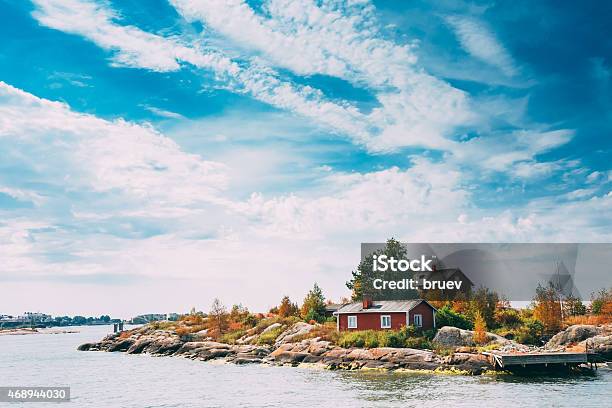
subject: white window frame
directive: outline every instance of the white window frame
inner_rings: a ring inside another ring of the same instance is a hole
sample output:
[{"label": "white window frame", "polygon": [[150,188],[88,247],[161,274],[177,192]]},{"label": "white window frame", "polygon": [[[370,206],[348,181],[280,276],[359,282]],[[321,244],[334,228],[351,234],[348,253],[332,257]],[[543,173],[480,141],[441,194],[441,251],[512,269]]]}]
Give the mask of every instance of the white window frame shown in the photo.
[{"label": "white window frame", "polygon": [[[385,329],[386,328],[391,328],[391,315],[382,315],[380,316],[381,328]],[[388,318],[388,325],[386,325],[384,324],[385,318]]]},{"label": "white window frame", "polygon": [[417,327],[423,327],[423,323],[422,314],[414,314],[413,317],[414,326]]},{"label": "white window frame", "polygon": [[[347,318],[347,328],[351,329],[353,328],[358,328],[357,315],[349,315]],[[354,319],[354,324],[351,324],[351,323]]]}]

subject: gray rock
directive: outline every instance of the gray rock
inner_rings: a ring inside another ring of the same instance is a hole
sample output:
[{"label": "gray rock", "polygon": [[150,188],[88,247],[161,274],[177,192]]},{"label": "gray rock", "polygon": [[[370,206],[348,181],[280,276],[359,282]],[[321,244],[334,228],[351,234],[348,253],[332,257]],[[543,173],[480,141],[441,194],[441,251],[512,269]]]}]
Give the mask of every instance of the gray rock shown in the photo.
[{"label": "gray rock", "polygon": [[601,327],[590,325],[573,325],[555,335],[549,340],[545,346],[546,349],[554,349],[577,343],[600,334],[602,331]]},{"label": "gray rock", "polygon": [[77,348],[78,351],[88,351],[93,347],[95,346],[95,343],[86,343],[79,345]]},{"label": "gray rock", "polygon": [[277,329],[278,328],[282,327],[282,324],[278,323],[274,323],[264,329],[261,333],[261,334],[265,334]]},{"label": "gray rock", "polygon": [[317,326],[302,322],[297,322],[278,336],[276,340],[275,345],[277,347],[282,344],[287,343],[291,343],[295,339],[308,333]]},{"label": "gray rock", "polygon": [[[447,347],[451,347],[474,346],[474,332],[469,330],[460,329],[455,327],[446,326],[439,329],[433,340],[433,342],[441,346]],[[501,336],[488,332],[486,333],[487,339],[487,343],[496,343],[502,345],[511,344],[513,342]]]},{"label": "gray rock", "polygon": [[109,346],[111,347],[108,347],[107,351],[112,352],[123,351],[127,351],[133,343],[134,345],[134,340],[129,338],[114,343]]}]

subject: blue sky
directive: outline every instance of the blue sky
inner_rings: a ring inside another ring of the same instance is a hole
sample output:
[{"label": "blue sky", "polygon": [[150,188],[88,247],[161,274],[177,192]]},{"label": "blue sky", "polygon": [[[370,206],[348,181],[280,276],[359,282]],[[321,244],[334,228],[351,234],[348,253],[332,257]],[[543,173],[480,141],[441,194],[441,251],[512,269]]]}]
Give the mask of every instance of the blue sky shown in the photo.
[{"label": "blue sky", "polygon": [[604,3],[502,2],[289,1],[208,1],[180,0],[128,1],[44,0],[22,1],[0,0],[0,239],[4,268],[0,279],[9,296],[0,299],[0,309],[16,314],[28,308],[55,313],[131,313],[207,308],[214,296],[262,311],[286,293],[298,300],[316,280],[333,299],[346,294],[344,283],[359,256],[359,242],[382,241],[391,236],[408,241],[610,242],[612,197],[611,38],[609,25],[612,7]]}]

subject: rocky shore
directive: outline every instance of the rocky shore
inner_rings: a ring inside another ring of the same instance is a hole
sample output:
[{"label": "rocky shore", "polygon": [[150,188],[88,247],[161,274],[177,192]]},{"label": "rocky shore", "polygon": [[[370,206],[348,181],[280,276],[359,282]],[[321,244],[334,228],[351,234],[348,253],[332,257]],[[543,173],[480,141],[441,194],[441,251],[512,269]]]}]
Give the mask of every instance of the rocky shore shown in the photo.
[{"label": "rocky shore", "polygon": [[232,345],[206,339],[206,333],[187,336],[180,336],[172,331],[155,329],[146,326],[132,331],[108,335],[99,342],[82,344],[77,349],[81,351],[125,352],[129,354],[148,354],[156,356],[178,356],[202,361],[219,360],[236,364],[258,364],[302,366],[314,366],[330,370],[341,369],[347,370],[364,369],[447,371],[455,373],[480,374],[491,368],[486,358],[476,353],[457,352],[447,356],[437,355],[434,351],[405,348],[397,348],[383,347],[367,349],[355,348],[341,348],[319,338],[312,338],[299,341],[293,341],[298,335],[302,335],[312,326],[305,323],[297,323],[279,335],[275,345],[236,344]]},{"label": "rocky shore", "polygon": [[[109,335],[99,342],[79,345],[78,350],[85,351],[125,352],[129,354],[148,354],[156,356],[177,356],[202,361],[217,360],[237,364],[256,364],[310,366],[333,370],[377,369],[406,371],[411,370],[479,375],[493,369],[486,356],[474,351],[472,332],[451,327],[444,327],[438,331],[434,342],[452,352],[442,356],[431,350],[383,347],[366,349],[362,348],[343,348],[316,337],[298,340],[315,327],[306,323],[297,323],[280,333],[274,345],[240,344],[228,344],[212,341],[204,332],[181,336],[170,330],[163,330],[148,326],[133,330]],[[552,338],[550,346],[560,351],[590,339],[602,350],[610,350],[612,337],[606,336],[612,328],[572,327]],[[538,350],[511,341],[488,332],[489,344],[496,344],[497,349],[503,352],[530,353]],[[243,343],[251,338],[239,339]],[[605,341],[597,337],[605,337]]]}]

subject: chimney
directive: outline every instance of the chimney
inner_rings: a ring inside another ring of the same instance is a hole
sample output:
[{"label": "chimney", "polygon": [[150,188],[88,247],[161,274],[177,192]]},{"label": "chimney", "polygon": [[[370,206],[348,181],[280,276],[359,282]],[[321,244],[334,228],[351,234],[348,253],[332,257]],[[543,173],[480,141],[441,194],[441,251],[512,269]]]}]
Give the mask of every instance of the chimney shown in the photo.
[{"label": "chimney", "polygon": [[364,295],[362,299],[362,305],[363,309],[368,309],[372,307],[372,300],[371,296],[365,295]]}]

